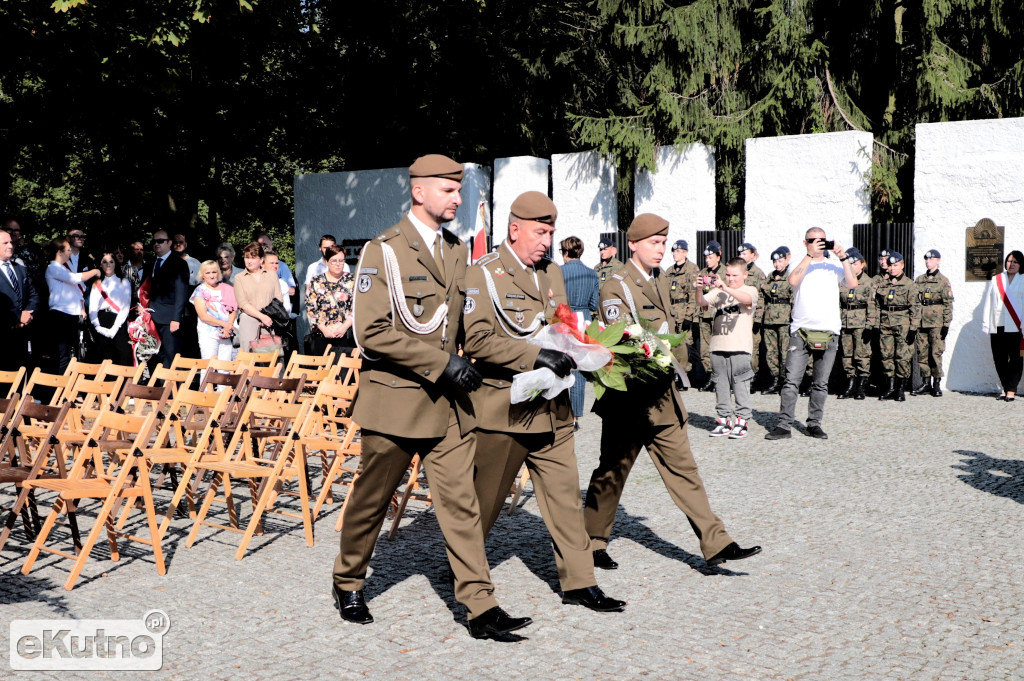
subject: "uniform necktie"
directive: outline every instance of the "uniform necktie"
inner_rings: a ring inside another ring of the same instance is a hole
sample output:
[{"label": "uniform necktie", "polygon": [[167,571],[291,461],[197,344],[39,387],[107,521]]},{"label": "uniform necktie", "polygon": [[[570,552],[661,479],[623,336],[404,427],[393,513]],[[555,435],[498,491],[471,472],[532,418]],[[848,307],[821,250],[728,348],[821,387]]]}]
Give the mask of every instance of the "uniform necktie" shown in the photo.
[{"label": "uniform necktie", "polygon": [[10,280],[14,291],[16,295],[19,307],[20,307],[22,294],[20,284],[17,275],[10,262],[5,262],[6,268],[6,273]]},{"label": "uniform necktie", "polygon": [[164,259],[162,258],[158,258],[155,262],[153,272],[154,277],[162,265],[164,261]]},{"label": "uniform necktie", "polygon": [[435,238],[434,251],[434,259],[440,273],[443,275],[445,271],[443,262],[441,234],[439,230]]}]

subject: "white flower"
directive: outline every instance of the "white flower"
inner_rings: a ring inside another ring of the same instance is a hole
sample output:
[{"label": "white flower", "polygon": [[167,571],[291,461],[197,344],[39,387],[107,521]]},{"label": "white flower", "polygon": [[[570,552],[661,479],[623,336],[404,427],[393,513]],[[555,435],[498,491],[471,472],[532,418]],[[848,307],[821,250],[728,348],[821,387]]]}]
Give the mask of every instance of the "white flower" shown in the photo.
[{"label": "white flower", "polygon": [[630,325],[625,328],[625,333],[631,338],[640,338],[643,334],[643,328],[638,324],[635,323]]},{"label": "white flower", "polygon": [[654,358],[655,363],[660,367],[664,368],[668,368],[671,364],[671,358],[669,355],[662,353],[657,353]]}]

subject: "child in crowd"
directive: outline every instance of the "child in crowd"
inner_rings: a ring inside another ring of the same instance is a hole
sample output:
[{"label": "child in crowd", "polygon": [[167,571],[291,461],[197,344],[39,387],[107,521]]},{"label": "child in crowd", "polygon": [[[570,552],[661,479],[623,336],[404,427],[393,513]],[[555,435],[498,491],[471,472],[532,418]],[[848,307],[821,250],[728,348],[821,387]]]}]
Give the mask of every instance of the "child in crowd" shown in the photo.
[{"label": "child in crowd", "polygon": [[[747,271],[745,262],[740,258],[734,258],[726,264],[726,279],[724,283],[715,275],[700,277],[695,285],[698,306],[715,308],[710,345],[711,362],[717,397],[717,424],[709,435],[716,437],[727,435],[734,440],[747,436],[747,423],[751,416],[750,387],[754,374],[751,368],[751,357],[753,350],[753,319],[758,295],[757,288],[743,284]],[[706,295],[701,290],[706,284],[712,287]],[[735,408],[731,405],[730,391],[735,397]]]}]

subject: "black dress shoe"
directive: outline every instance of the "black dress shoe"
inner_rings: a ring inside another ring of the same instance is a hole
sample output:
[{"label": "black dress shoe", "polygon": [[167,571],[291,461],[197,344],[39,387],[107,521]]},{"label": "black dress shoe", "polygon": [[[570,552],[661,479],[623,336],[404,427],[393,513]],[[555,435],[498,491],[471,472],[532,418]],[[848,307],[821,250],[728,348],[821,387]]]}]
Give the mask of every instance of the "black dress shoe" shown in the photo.
[{"label": "black dress shoe", "polygon": [[599,587],[595,585],[590,587],[565,591],[562,597],[562,604],[580,605],[598,612],[622,612],[625,608],[627,602],[607,597]]},{"label": "black dress shoe", "polygon": [[374,619],[364,601],[362,590],[349,591],[343,590],[334,585],[333,588],[333,594],[336,606],[339,610],[342,618],[347,621],[359,624],[367,624],[372,623]]},{"label": "black dress shoe", "polygon": [[791,431],[788,429],[784,429],[780,427],[777,427],[765,434],[765,440],[774,440],[791,438]]},{"label": "black dress shoe", "polygon": [[618,563],[611,558],[605,549],[598,549],[593,552],[594,567],[606,570],[613,570],[618,568]]},{"label": "black dress shoe", "polygon": [[706,561],[707,565],[711,567],[719,565],[729,560],[739,560],[748,558],[761,552],[761,546],[755,546],[745,549],[739,547],[735,542],[732,542],[721,551]]},{"label": "black dress shoe", "polygon": [[510,617],[500,606],[495,606],[474,619],[469,620],[468,624],[469,632],[473,638],[481,639],[504,634],[520,629],[532,623],[532,619],[528,617],[518,618]]},{"label": "black dress shoe", "polygon": [[820,426],[809,426],[806,432],[808,436],[820,439],[828,439],[828,435],[823,430]]}]

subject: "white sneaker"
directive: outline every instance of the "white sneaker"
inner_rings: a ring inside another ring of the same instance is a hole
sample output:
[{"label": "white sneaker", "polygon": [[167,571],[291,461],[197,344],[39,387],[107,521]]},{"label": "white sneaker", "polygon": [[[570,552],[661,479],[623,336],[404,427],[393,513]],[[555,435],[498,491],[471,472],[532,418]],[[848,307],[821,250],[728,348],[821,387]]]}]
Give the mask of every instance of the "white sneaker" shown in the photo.
[{"label": "white sneaker", "polygon": [[708,434],[712,437],[719,437],[730,434],[732,427],[730,421],[723,419],[717,419],[717,424],[713,430]]},{"label": "white sneaker", "polygon": [[729,439],[739,439],[747,436],[747,428],[746,421],[740,418],[729,433]]}]

